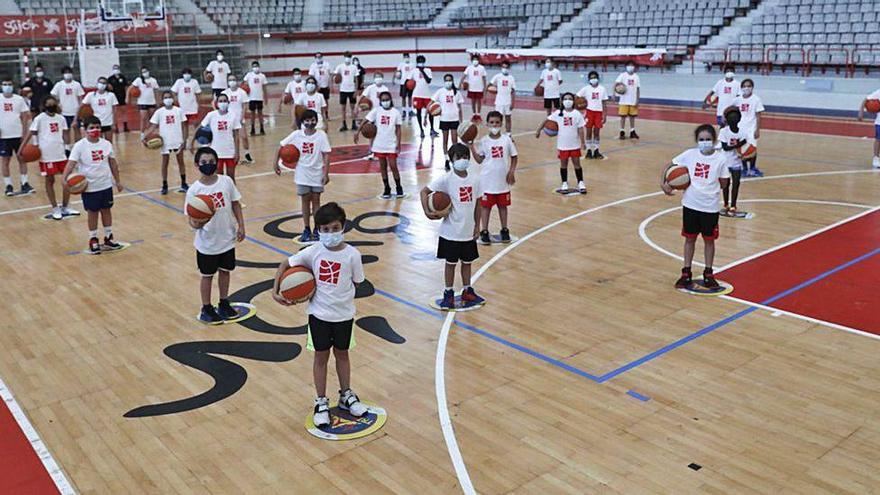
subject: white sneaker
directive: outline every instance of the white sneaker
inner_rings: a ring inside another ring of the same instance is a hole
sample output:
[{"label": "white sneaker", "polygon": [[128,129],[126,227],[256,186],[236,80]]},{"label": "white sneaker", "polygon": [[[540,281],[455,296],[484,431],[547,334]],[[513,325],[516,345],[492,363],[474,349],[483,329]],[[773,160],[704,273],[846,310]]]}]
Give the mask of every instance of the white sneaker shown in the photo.
[{"label": "white sneaker", "polygon": [[578,187],[579,192],[584,193],[586,193],[587,189],[584,182],[579,180]]},{"label": "white sneaker", "polygon": [[560,190],[565,191],[569,190],[569,187],[567,182],[562,182],[562,184],[560,188]]},{"label": "white sneaker", "polygon": [[352,416],[359,417],[363,416],[367,411],[367,407],[359,401],[359,398],[349,389],[340,392],[340,397],[338,407],[343,410],[349,411]]},{"label": "white sneaker", "polygon": [[317,397],[315,401],[313,418],[313,422],[317,427],[329,425],[330,424],[329,405],[329,400],[325,397]]},{"label": "white sneaker", "polygon": [[51,215],[52,219],[56,220],[60,220],[64,217],[63,216],[61,207],[55,206],[57,207],[54,207],[52,212]]},{"label": "white sneaker", "polygon": [[872,164],[873,168],[880,168],[880,156],[875,156],[873,159]]},{"label": "white sneaker", "polygon": [[71,209],[65,206],[62,206],[61,210],[62,214],[62,216],[79,216],[80,212],[76,210]]}]

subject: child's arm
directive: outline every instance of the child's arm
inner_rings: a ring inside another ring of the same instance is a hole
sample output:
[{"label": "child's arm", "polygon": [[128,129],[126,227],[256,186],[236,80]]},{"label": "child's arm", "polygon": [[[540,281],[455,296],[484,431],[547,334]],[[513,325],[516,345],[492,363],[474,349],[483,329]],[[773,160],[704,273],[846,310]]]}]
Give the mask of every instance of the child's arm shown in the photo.
[{"label": "child's arm", "polygon": [[754,136],[756,140],[760,138],[760,131],[762,116],[762,112],[757,112],[756,115],[756,120]]},{"label": "child's arm", "polygon": [[149,123],[147,128],[144,134],[144,138],[141,142],[146,143],[147,137],[148,136],[152,133],[158,130],[158,126],[156,124],[150,123]]},{"label": "child's arm", "polygon": [[518,161],[518,156],[515,155],[511,157],[510,162],[509,168],[506,179],[509,185],[514,185],[516,181],[515,180],[515,172],[517,167]]},{"label": "child's arm", "polygon": [[25,136],[19,147],[19,155],[24,148],[29,142],[31,137],[37,138],[37,131],[31,131],[26,133],[25,132]]},{"label": "child's arm", "polygon": [[475,145],[475,140],[467,144],[471,150],[471,154],[474,160],[478,164],[482,164],[485,158],[485,155],[481,154],[477,147]]},{"label": "child's arm", "polygon": [[295,304],[295,303],[284,298],[280,295],[279,290],[280,280],[283,274],[291,267],[289,264],[289,259],[285,258],[280,264],[276,272],[274,279],[272,296],[275,301],[285,306],[290,306]]},{"label": "child's arm", "polygon": [[515,107],[516,99],[516,93],[514,89],[511,89],[511,101],[510,108],[512,111]]},{"label": "child's arm", "polygon": [[586,149],[585,128],[586,127],[579,127],[578,130],[578,135],[581,143],[581,147],[582,149]]},{"label": "child's arm", "polygon": [[867,102],[867,98],[865,98],[862,102],[859,108],[858,119],[858,121],[862,121],[864,120],[864,116],[865,108]]},{"label": "child's arm", "polygon": [[476,239],[480,236],[480,227],[481,223],[480,221],[481,213],[482,209],[479,204],[476,204],[474,208],[474,225],[473,238]]},{"label": "child's arm", "polygon": [[546,119],[541,122],[536,131],[535,135],[536,139],[540,138],[541,131],[543,130],[546,124],[547,120],[548,119]]},{"label": "child's arm", "polygon": [[673,188],[667,183],[666,178],[666,172],[670,167],[674,165],[674,163],[669,163],[662,168],[661,175],[661,188],[663,192],[667,195],[672,196],[674,192]]},{"label": "child's arm", "polygon": [[[111,156],[107,159],[114,179],[116,183],[118,192],[124,191],[124,187],[120,179],[118,166],[117,162],[115,158]],[[71,164],[69,162],[68,166]]]},{"label": "child's arm", "polygon": [[401,151],[401,125],[398,123],[396,126],[395,132],[396,138],[396,153],[399,155]]},{"label": "child's arm", "polygon": [[458,110],[459,122],[462,122],[463,120],[463,115],[462,104],[460,103],[458,103],[457,108],[458,106]]},{"label": "child's arm", "polygon": [[329,183],[330,179],[329,175],[330,167],[330,153],[322,152],[323,164],[323,184],[325,185]]},{"label": "child's arm", "polygon": [[273,162],[273,169],[276,175],[280,176],[281,174],[281,169],[279,165],[280,157],[280,146],[276,151],[275,158]]},{"label": "child's arm", "polygon": [[239,129],[233,129],[234,156],[233,159],[236,165],[239,161],[240,157],[239,148]]},{"label": "child's arm", "polygon": [[62,174],[62,187],[65,189],[69,189],[68,180],[69,176],[73,171],[78,163],[74,160],[69,160]]},{"label": "child's arm", "polygon": [[232,209],[238,225],[237,230],[237,235],[236,237],[238,242],[242,242],[246,236],[244,219],[240,201],[232,201]]},{"label": "child's arm", "polygon": [[607,114],[608,116],[607,105],[608,100],[607,98],[603,100],[602,101],[602,113],[603,113],[602,118],[602,122],[604,125],[607,121]]},{"label": "child's arm", "polygon": [[634,105],[637,106],[638,106],[640,98],[640,87],[637,87],[636,90],[636,99]]}]

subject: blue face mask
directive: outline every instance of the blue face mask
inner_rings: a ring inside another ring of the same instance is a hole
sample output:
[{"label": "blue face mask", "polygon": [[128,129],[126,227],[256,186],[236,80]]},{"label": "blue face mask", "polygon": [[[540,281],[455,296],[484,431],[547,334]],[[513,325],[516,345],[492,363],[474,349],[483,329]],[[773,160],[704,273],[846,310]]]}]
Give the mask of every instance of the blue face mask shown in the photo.
[{"label": "blue face mask", "polygon": [[699,140],[697,144],[698,144],[698,148],[701,152],[706,153],[714,149],[714,142],[710,141]]},{"label": "blue face mask", "polygon": [[468,159],[458,159],[460,160],[455,160],[452,165],[453,165],[454,170],[459,171],[466,171],[469,167],[470,163]]},{"label": "blue face mask", "polygon": [[339,246],[344,240],[344,235],[342,231],[337,232],[329,233],[320,232],[320,238],[321,242],[325,247],[329,248],[333,248]]}]

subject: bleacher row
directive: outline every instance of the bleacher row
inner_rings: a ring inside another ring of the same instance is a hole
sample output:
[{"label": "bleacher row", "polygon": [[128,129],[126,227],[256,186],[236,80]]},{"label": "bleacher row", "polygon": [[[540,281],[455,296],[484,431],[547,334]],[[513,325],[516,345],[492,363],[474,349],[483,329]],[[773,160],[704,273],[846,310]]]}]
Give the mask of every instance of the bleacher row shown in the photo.
[{"label": "bleacher row", "polygon": [[291,30],[298,29],[302,23],[305,0],[262,0],[258,2],[245,3],[238,0],[193,0],[201,9],[211,17],[215,24],[227,31],[235,31],[244,30],[256,27],[261,30]]},{"label": "bleacher row", "polygon": [[449,0],[422,0],[418,2],[413,2],[406,0],[325,0],[325,15],[324,24],[328,29],[349,28],[353,27],[364,28],[413,27],[429,23],[443,8]]}]

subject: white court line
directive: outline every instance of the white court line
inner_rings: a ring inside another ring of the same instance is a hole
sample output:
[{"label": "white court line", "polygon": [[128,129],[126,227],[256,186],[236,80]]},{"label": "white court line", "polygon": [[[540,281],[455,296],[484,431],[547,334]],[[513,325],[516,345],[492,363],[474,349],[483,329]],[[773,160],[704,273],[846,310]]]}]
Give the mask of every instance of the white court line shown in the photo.
[{"label": "white court line", "polygon": [[[448,409],[445,386],[445,357],[450,329],[456,315],[455,313],[448,313],[441,328],[435,360],[435,387],[440,424],[444,439],[458,479],[463,492],[469,495],[476,493],[465,464],[456,438]],[[563,223],[600,210],[629,202],[663,195],[662,190],[618,200],[585,210],[555,221],[527,234],[509,245],[494,256],[475,273],[472,279],[472,285],[493,265],[504,256],[523,243],[535,236]],[[749,181],[757,181],[832,175],[838,175],[864,173],[876,173],[876,170],[851,170],[801,173],[753,178]],[[821,323],[833,328],[864,335],[862,331],[824,322],[799,315],[791,314],[793,316],[817,323]],[[729,298],[745,304],[760,307],[756,303]],[[761,307],[771,311],[780,311],[775,308]]]}]

